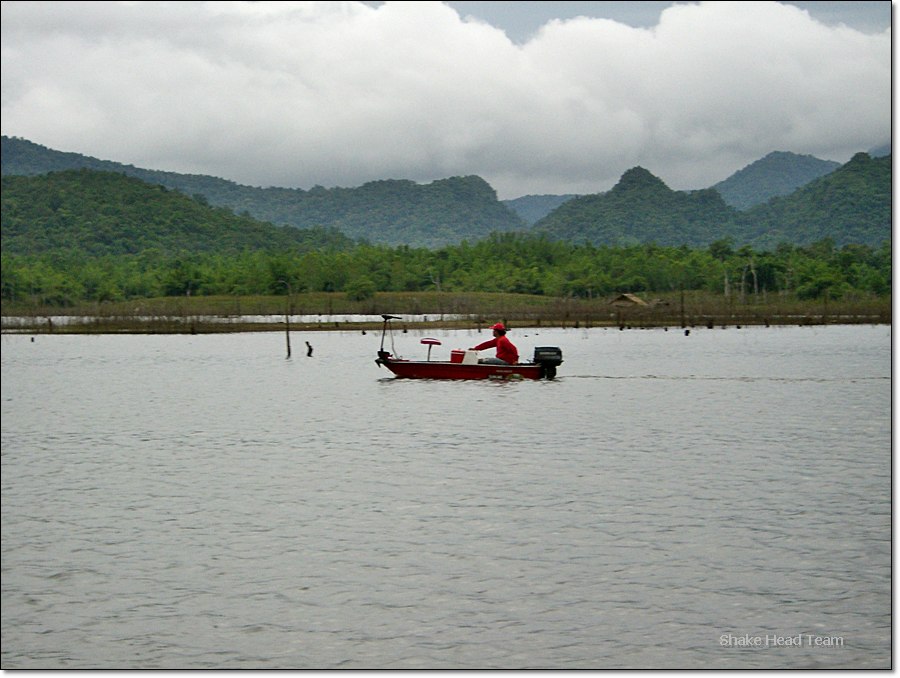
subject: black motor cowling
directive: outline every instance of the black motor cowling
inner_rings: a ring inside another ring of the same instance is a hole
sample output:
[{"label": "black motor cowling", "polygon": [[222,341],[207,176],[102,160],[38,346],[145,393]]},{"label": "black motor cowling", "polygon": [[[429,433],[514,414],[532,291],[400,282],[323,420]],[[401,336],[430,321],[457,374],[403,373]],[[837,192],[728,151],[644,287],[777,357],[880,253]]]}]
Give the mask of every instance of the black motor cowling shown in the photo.
[{"label": "black motor cowling", "polygon": [[533,362],[541,367],[540,374],[541,378],[553,379],[556,375],[556,369],[563,361],[561,348],[557,347],[535,347],[534,352]]}]

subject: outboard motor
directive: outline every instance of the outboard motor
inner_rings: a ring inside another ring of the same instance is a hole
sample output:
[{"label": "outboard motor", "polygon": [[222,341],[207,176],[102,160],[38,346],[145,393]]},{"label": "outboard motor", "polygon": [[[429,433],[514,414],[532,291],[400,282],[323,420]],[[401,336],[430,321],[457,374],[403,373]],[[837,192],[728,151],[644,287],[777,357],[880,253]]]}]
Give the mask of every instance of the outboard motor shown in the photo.
[{"label": "outboard motor", "polygon": [[552,379],[556,377],[556,369],[563,361],[561,348],[557,347],[535,347],[533,361],[536,364],[540,365],[540,374],[541,378]]}]

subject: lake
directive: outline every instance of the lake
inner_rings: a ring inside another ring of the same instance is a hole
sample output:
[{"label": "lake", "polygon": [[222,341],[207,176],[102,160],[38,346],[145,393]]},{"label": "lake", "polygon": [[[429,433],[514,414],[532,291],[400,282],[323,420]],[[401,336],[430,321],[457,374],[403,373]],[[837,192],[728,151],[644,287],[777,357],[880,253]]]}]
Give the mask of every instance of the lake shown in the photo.
[{"label": "lake", "polygon": [[[560,346],[565,360],[555,381],[461,382],[398,380],[374,363],[380,332],[294,332],[292,358],[286,359],[284,333],[159,336],[2,335],[2,669],[891,669],[891,326],[876,325],[669,330],[515,329],[508,335],[526,358],[535,346]],[[435,359],[484,340],[488,332],[433,330],[393,335],[396,353],[424,359],[423,336],[439,338]]]}]

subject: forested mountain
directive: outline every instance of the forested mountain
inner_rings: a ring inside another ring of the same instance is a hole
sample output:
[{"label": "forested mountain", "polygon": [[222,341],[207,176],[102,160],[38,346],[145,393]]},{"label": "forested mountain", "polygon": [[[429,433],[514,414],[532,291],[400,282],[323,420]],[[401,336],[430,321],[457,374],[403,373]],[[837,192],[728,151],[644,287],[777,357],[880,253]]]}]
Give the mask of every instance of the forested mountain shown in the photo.
[{"label": "forested mountain", "polygon": [[675,192],[644,168],[636,167],[626,172],[612,189],[605,193],[577,197],[564,203],[556,210],[535,224],[534,231],[555,239],[596,244],[623,246],[645,242],[653,242],[660,245],[704,245],[733,234],[727,227],[732,224],[737,213],[712,189],[690,192]]},{"label": "forested mountain", "polygon": [[742,169],[712,187],[720,193],[727,204],[740,210],[745,210],[758,205],[764,204],[774,197],[787,195],[804,185],[839,168],[840,162],[821,160],[810,155],[801,155],[785,152],[773,152]]},{"label": "forested mountain", "polygon": [[574,194],[568,194],[558,195],[547,194],[543,195],[527,195],[515,199],[501,201],[514,211],[530,226],[534,224],[565,202],[578,196]]},{"label": "forested mountain", "polygon": [[422,185],[403,180],[374,181],[357,188],[332,188],[314,187],[308,191],[286,188],[255,188],[212,177],[148,170],[71,153],[60,153],[23,139],[4,137],[2,141],[2,175],[34,175],[54,171],[83,168],[117,172],[182,192],[190,196],[201,195],[210,203],[278,225],[290,225],[300,228],[335,228],[352,238],[378,243],[433,247],[465,240],[478,240],[493,232],[520,231],[526,228],[525,222],[513,211],[497,200],[496,193],[483,179],[474,176],[449,178]]},{"label": "forested mountain", "polygon": [[[839,250],[827,239],[805,247],[781,244],[766,252],[722,241],[722,231],[710,245],[695,249],[644,242],[617,248],[556,240],[529,233],[495,233],[483,239],[434,249],[354,243],[335,230],[302,230],[265,224],[167,188],[117,173],[73,169],[38,176],[4,176],[0,182],[2,257],[0,296],[4,303],[58,307],[160,297],[269,295],[296,292],[342,292],[352,299],[370,299],[380,291],[508,292],[589,299],[624,291],[662,293],[678,288],[719,292],[730,284],[742,294],[783,293],[800,299],[862,297],[890,294],[892,248],[886,239],[876,247],[853,244]],[[687,228],[694,228],[701,218],[728,209],[714,190],[686,194],[672,191],[645,169],[631,169],[608,195],[574,199],[558,209],[582,202],[589,209],[597,199],[610,198],[621,208],[604,212],[610,220],[621,214],[636,215],[657,226],[657,234],[665,234],[665,213]],[[793,206],[773,202],[770,212],[757,214],[760,237],[815,237],[808,232],[784,233],[765,231],[770,222],[780,223],[779,208],[788,213],[815,205],[853,204],[873,184],[880,184],[885,163],[862,155],[837,172],[812,184],[804,201]],[[640,212],[648,206],[657,206],[658,212]]]},{"label": "forested mountain", "polygon": [[[23,139],[2,137],[2,175],[37,175],[60,170],[87,167],[134,177],[150,185],[163,186],[195,198],[189,203],[217,205],[243,215],[279,226],[292,225],[332,239],[337,231],[351,238],[378,244],[436,248],[448,244],[478,241],[495,232],[531,232],[577,243],[620,245],[652,242],[662,245],[704,246],[727,237],[735,243],[771,247],[784,240],[798,245],[827,237],[839,244],[853,242],[878,247],[891,236],[891,156],[873,159],[862,153],[847,164],[787,195],[742,212],[729,205],[715,188],[686,192],[672,190],[643,167],[628,170],[613,189],[603,194],[580,196],[528,196],[504,203],[497,200],[495,191],[478,176],[448,178],[424,185],[398,180],[374,181],[357,188],[310,189],[254,188],[211,177],[146,170],[71,153],[56,152]],[[788,153],[773,153],[721,183],[736,187],[738,174],[746,187],[756,182],[756,196],[796,181],[800,171],[823,171],[823,161]],[[21,212],[8,214],[4,200],[4,248],[7,241],[7,218],[23,218]],[[84,237],[89,225],[69,219],[65,224],[86,231],[77,237]],[[528,229],[528,224],[554,203],[555,209]],[[766,168],[781,181],[762,177]],[[225,231],[222,243],[235,239]],[[19,247],[18,235],[13,235],[12,246]],[[110,191],[118,191],[118,184],[109,184]],[[85,211],[83,219],[95,218]]]},{"label": "forested mountain", "polygon": [[773,199],[766,204],[744,213],[739,217],[739,231],[745,234],[746,241],[756,247],[771,248],[782,242],[805,245],[827,238],[839,246],[847,244],[865,244],[876,246],[891,239],[892,207],[892,155],[873,158],[865,153],[859,153],[836,171],[810,183],[788,196]]},{"label": "forested mountain", "polygon": [[[839,162],[821,160],[809,155],[800,155],[788,152],[776,151],[758,160],[711,187],[719,192],[726,204],[741,210],[764,204],[774,197],[787,195],[804,185],[841,167]],[[549,214],[561,204],[577,196],[569,195],[531,195],[504,202],[531,226]],[[883,153],[870,152],[873,156],[890,154],[889,144]]]},{"label": "forested mountain", "polygon": [[765,205],[741,212],[727,205],[715,189],[690,192],[673,191],[642,167],[629,170],[610,192],[571,199],[535,225],[534,230],[551,238],[602,245],[622,245],[653,242],[662,245],[707,245],[719,239],[730,239],[735,243],[770,248],[782,242],[805,245],[828,237],[838,245],[853,243],[876,247],[891,239],[891,156],[876,158],[860,153],[844,166],[787,196],[773,199]]},{"label": "forested mountain", "polygon": [[282,251],[289,250],[350,249],[356,244],[338,231],[322,229],[303,230],[263,223],[246,216],[237,216],[227,209],[213,207],[175,191],[120,174],[83,169],[57,172],[39,176],[5,176],[0,179],[0,219],[2,223],[2,249],[4,253],[28,255],[60,251],[79,251],[92,256],[135,254],[151,251],[164,255],[205,252],[226,254],[252,250]]},{"label": "forested mountain", "polygon": [[349,236],[375,243],[424,247],[435,247],[467,240],[481,240],[493,232],[523,231],[527,226],[514,212],[498,201],[494,189],[479,176],[449,178],[422,185],[403,180],[388,180],[369,182],[357,188],[314,188],[309,191],[278,188],[262,189],[236,208],[275,223],[284,223],[306,228],[321,225],[337,228]]}]

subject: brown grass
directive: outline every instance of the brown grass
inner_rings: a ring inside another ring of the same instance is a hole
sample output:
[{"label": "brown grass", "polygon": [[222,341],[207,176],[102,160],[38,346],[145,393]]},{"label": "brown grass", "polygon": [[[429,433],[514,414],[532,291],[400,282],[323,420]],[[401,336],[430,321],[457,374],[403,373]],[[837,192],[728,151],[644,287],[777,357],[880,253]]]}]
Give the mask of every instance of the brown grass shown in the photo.
[{"label": "brown grass", "polygon": [[[352,301],[344,293],[308,293],[283,296],[158,298],[126,302],[91,304],[65,309],[3,303],[3,331],[86,333],[197,333],[262,331],[285,331],[285,313],[295,316],[317,315],[316,322],[299,323],[291,320],[290,328],[304,331],[377,328],[381,326],[380,313],[401,316],[405,327],[479,328],[500,320],[512,326],[577,327],[706,327],[752,325],[891,323],[891,297],[804,301],[779,295],[738,297],[695,292],[643,296],[648,306],[615,307],[608,298],[590,300],[509,294],[420,292],[416,293],[378,293],[370,300]],[[373,320],[361,323],[344,321],[341,315],[374,315]],[[270,322],[244,322],[243,316],[273,316]],[[52,323],[54,316],[69,316],[67,324]]]}]

